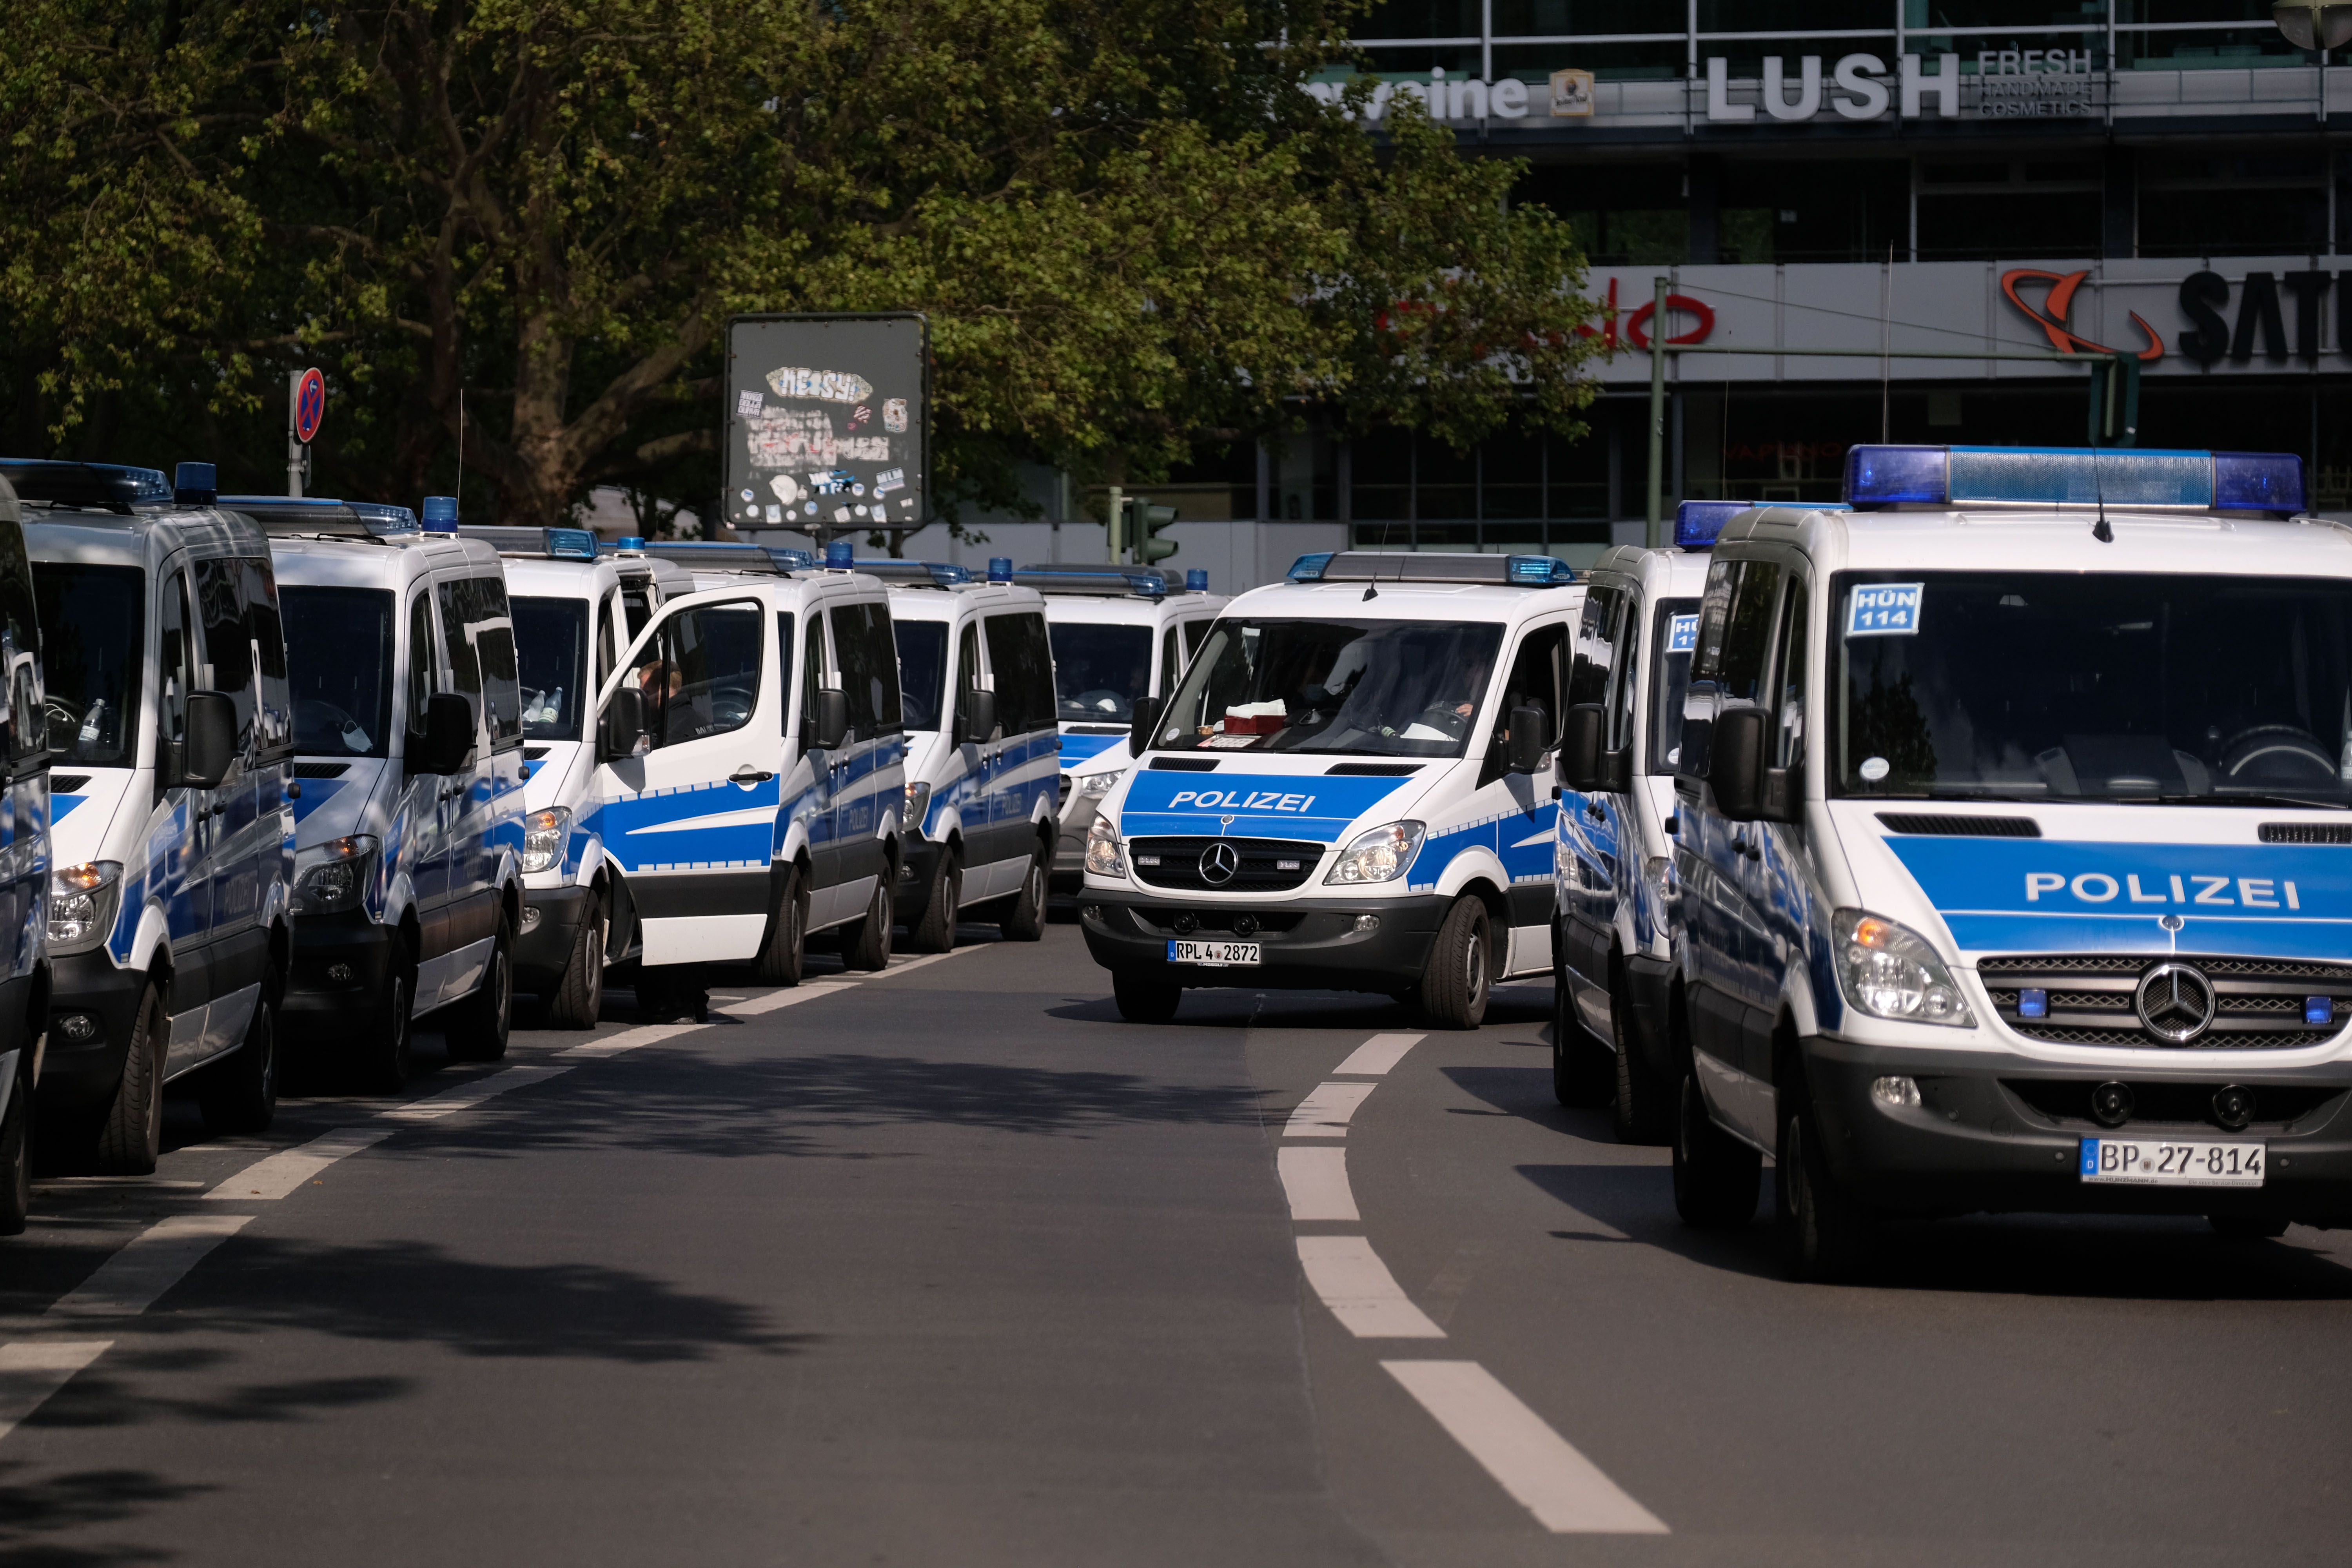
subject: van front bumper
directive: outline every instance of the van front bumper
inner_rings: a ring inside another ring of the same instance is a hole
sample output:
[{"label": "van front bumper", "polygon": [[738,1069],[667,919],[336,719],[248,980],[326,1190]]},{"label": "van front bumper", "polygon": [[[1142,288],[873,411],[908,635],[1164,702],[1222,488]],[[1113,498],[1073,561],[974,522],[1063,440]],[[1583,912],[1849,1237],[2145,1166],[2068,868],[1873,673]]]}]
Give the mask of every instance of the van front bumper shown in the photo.
[{"label": "van front bumper", "polygon": [[[1433,895],[1370,900],[1297,899],[1276,904],[1220,905],[1177,896],[1084,889],[1079,893],[1082,929],[1091,955],[1104,967],[1195,987],[1342,990],[1400,994],[1419,982],[1452,900]],[[1180,936],[1210,940],[1243,940],[1261,942],[1261,966],[1213,967],[1168,962],[1168,942]],[[1244,931],[1236,923],[1245,918],[1260,922],[1257,930]],[[1192,931],[1178,930],[1180,915],[1198,922]],[[1373,930],[1358,930],[1360,916],[1375,920]]]},{"label": "van front bumper", "polygon": [[381,1008],[398,931],[370,920],[362,910],[338,914],[304,916],[293,922],[289,974],[279,1018],[289,1039],[319,1039],[373,1016]]},{"label": "van front bumper", "polygon": [[[1888,1048],[1815,1037],[1801,1044],[1808,1084],[1832,1171],[1864,1205],[1888,1213],[2053,1212],[2238,1215],[2352,1227],[2352,1062],[2268,1070],[2232,1063],[2224,1051],[2120,1049],[2095,1062],[2061,1064],[2002,1052]],[[2262,1186],[2147,1186],[2084,1182],[2079,1173],[2083,1141],[2093,1137],[2139,1141],[2259,1142],[2266,1145],[2267,1171]],[[2102,1128],[2087,1115],[2089,1089],[2112,1080],[2132,1086],[2139,1112],[2121,1127]],[[2243,1131],[2227,1131],[2203,1113],[2214,1090],[2236,1084],[2254,1090],[2256,1119]],[[1873,1095],[1875,1079],[1911,1078],[1922,1097],[1917,1107],[1892,1107]]]},{"label": "van front bumper", "polygon": [[524,889],[523,930],[516,937],[513,958],[515,988],[541,996],[560,986],[569,967],[583,921],[596,903],[593,888],[578,886]]},{"label": "van front bumper", "polygon": [[[120,1082],[140,1002],[147,983],[146,972],[118,966],[103,948],[53,959],[48,1034],[37,1092],[41,1109],[84,1107],[110,1102]],[[63,1026],[65,1019],[87,1019],[88,1036],[77,1041]]]},{"label": "van front bumper", "polygon": [[940,859],[947,848],[943,844],[916,836],[901,838],[902,858],[894,897],[896,921],[911,928],[921,921],[929,906],[932,883]]}]

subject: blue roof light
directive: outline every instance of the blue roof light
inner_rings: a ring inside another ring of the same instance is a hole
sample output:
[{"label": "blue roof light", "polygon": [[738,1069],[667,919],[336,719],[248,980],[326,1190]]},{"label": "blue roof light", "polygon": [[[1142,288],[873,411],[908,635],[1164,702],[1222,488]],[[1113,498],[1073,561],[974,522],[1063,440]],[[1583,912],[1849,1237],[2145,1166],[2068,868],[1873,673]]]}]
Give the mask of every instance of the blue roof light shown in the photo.
[{"label": "blue roof light", "polygon": [[1948,500],[1949,449],[1937,447],[1854,446],[1847,454],[1843,499],[1855,508],[1908,503],[1942,504]]},{"label": "blue roof light", "polygon": [[845,539],[836,539],[827,542],[825,547],[824,564],[828,570],[851,570],[854,565],[854,550],[852,542]]},{"label": "blue roof light", "polygon": [[218,490],[216,466],[212,462],[183,461],[176,466],[173,481],[174,502],[183,505],[211,505],[216,501]]},{"label": "blue roof light", "polygon": [[1295,582],[1319,582],[1336,552],[1327,552],[1303,554],[1297,559],[1287,574],[1288,580]]},{"label": "blue roof light", "polygon": [[1685,550],[1705,550],[1712,547],[1729,521],[1739,512],[1762,504],[1757,501],[1701,500],[1682,501],[1676,509],[1673,542]]},{"label": "blue roof light", "polygon": [[1853,506],[1864,509],[1903,504],[2115,507],[2193,510],[2296,511],[2305,504],[2302,459],[2294,454],[2219,454],[2186,449],[1882,447],[1856,446],[1847,454],[1846,495]]},{"label": "blue roof light", "polygon": [[643,552],[646,546],[646,540],[641,536],[631,535],[619,537],[615,542],[616,550],[626,552]]},{"label": "blue roof light", "polygon": [[423,523],[425,531],[441,533],[457,532],[458,525],[458,506],[457,497],[443,495],[427,495],[423,500]]},{"label": "blue roof light", "polygon": [[552,558],[593,561],[597,554],[597,539],[592,531],[567,527],[551,527],[544,530],[546,552]]},{"label": "blue roof light", "polygon": [[1507,581],[1513,585],[1530,586],[1567,585],[1576,581],[1575,573],[1566,563],[1549,555],[1513,555],[1507,558]]},{"label": "blue roof light", "polygon": [[2212,456],[2215,510],[2299,512],[2307,505],[2303,460],[2300,454],[2215,452]]},{"label": "blue roof light", "polygon": [[988,563],[988,581],[992,584],[1010,584],[1013,580],[1013,563],[1011,557],[990,557]]},{"label": "blue roof light", "polygon": [[1209,574],[1205,568],[1192,568],[1187,571],[1185,581],[1186,592],[1205,593],[1209,590]]}]

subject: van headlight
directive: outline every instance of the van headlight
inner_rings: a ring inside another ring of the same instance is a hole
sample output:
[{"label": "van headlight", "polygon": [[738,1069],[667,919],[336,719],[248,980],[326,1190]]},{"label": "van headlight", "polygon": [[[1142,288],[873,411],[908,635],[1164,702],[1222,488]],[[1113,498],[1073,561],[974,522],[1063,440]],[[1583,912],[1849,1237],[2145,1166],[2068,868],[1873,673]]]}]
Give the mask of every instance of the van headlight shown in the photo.
[{"label": "van headlight", "polygon": [[1972,1027],[1975,1022],[1950,973],[1927,940],[1900,924],[1861,910],[1841,909],[1834,912],[1831,928],[1836,945],[1836,969],[1846,1001],[1865,1014],[1888,1020]]},{"label": "van headlight", "polygon": [[358,907],[370,879],[378,844],[376,837],[367,835],[354,835],[330,840],[302,850],[298,856],[292,902],[295,912],[310,914],[335,913]]},{"label": "van headlight", "polygon": [[1126,871],[1120,838],[1117,828],[1108,816],[1097,816],[1089,826],[1084,867],[1089,874],[1108,877],[1126,877]]},{"label": "van headlight", "polygon": [[932,788],[929,783],[909,782],[904,784],[901,820],[902,831],[919,834],[924,830]]},{"label": "van headlight", "polygon": [[521,859],[521,870],[527,874],[548,870],[562,861],[569,836],[572,814],[568,807],[553,807],[529,813],[524,819],[524,845]]},{"label": "van headlight", "polygon": [[1123,774],[1122,771],[1108,771],[1084,776],[1078,784],[1076,793],[1083,797],[1098,798],[1108,794]]},{"label": "van headlight", "polygon": [[102,942],[114,925],[120,898],[121,864],[102,860],[55,868],[50,879],[46,939],[51,954],[63,954],[93,947]]},{"label": "van headlight", "polygon": [[1402,821],[1379,826],[1359,835],[1341,849],[1324,880],[1326,884],[1364,885],[1390,881],[1403,874],[1411,864],[1426,833],[1423,823]]}]

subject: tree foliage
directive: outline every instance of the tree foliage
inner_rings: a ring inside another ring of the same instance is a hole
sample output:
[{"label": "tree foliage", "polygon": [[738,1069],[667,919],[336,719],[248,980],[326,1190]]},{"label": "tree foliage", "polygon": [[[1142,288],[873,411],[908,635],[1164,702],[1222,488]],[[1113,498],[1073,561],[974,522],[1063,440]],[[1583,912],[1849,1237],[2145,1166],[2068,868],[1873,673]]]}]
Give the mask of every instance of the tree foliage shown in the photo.
[{"label": "tree foliage", "polygon": [[1021,460],[1148,478],[1196,446],[1285,430],[1318,407],[1352,427],[1402,422],[1466,445],[1514,412],[1570,432],[1584,402],[1581,262],[1562,223],[1506,201],[1515,165],[1461,156],[1449,132],[1396,111],[1378,142],[1297,85],[1344,52],[1345,7],[1316,0],[370,0],[329,7],[232,0],[19,0],[0,75],[0,324],[17,403],[12,437],[74,447],[131,426],[186,452],[207,441],[251,484],[274,470],[285,371],[312,362],[331,374],[330,488],[402,497],[454,482],[464,395],[464,468],[509,520],[555,520],[598,482],[712,495],[724,321],[743,310],[920,309],[933,321],[937,491],[1003,502]]}]

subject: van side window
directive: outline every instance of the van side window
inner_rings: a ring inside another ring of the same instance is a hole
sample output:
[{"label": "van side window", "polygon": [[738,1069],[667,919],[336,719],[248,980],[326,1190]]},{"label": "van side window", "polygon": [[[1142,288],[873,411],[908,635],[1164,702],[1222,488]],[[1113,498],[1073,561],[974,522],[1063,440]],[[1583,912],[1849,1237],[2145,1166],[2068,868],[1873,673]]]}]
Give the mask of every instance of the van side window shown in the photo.
[{"label": "van side window", "polygon": [[407,664],[407,731],[421,736],[425,730],[425,717],[431,697],[435,694],[434,633],[430,590],[420,592],[412,599],[408,612]]},{"label": "van side window", "polygon": [[1632,745],[1634,705],[1640,658],[1639,643],[1642,634],[1640,602],[1628,595],[1618,619],[1620,627],[1613,640],[1616,664],[1608,699],[1603,748],[1611,752],[1625,751]]},{"label": "van side window", "polygon": [[756,600],[700,606],[673,615],[662,623],[652,650],[658,657],[639,665],[636,675],[646,698],[656,748],[733,731],[748,723],[757,705],[764,655],[765,618]]},{"label": "van side window", "polygon": [[1173,691],[1181,669],[1179,628],[1172,625],[1166,629],[1161,639],[1159,679],[1151,694],[1156,698],[1163,699]]},{"label": "van side window", "polygon": [[1612,623],[1617,617],[1623,595],[1617,589],[1594,588],[1589,592],[1580,613],[1567,698],[1568,706],[1605,703],[1613,667]]},{"label": "van side window", "polygon": [[1743,562],[1718,560],[1711,563],[1701,602],[1696,648],[1692,656],[1685,695],[1681,742],[1676,767],[1678,778],[1702,780],[1707,772],[1711,730],[1720,677],[1726,631],[1731,604],[1748,563]]},{"label": "van side window", "polygon": [[969,693],[981,688],[982,676],[977,629],[973,625],[966,624],[960,636],[956,675],[953,688],[955,735],[960,737],[968,731],[970,713]]},{"label": "van side window", "polygon": [[[1186,647],[1186,662],[1198,652],[1214,622],[1202,618],[1185,623],[1183,632]],[[1172,695],[1172,682],[1170,689]]]},{"label": "van side window", "polygon": [[464,582],[471,613],[469,624],[481,668],[493,748],[520,743],[525,732],[510,609],[503,582],[490,578],[472,578]]},{"label": "van side window", "polygon": [[831,610],[835,650],[853,735],[860,739],[870,739],[902,727],[897,651],[887,606],[872,603],[835,605]]},{"label": "van side window", "polygon": [[1804,753],[1808,593],[1802,578],[1791,576],[1781,622],[1775,711],[1774,768],[1788,769],[1801,765]]},{"label": "van side window", "polygon": [[827,673],[825,641],[825,618],[822,613],[813,613],[808,617],[804,647],[802,711],[804,735],[815,717],[817,691],[825,684]]},{"label": "van side window", "polygon": [[779,611],[777,616],[780,690],[782,695],[780,710],[782,732],[788,737],[794,733],[792,697],[794,688],[794,616],[792,612]]},{"label": "van side window", "polygon": [[596,652],[594,670],[594,691],[600,694],[616,665],[618,657],[614,639],[613,605],[608,602],[598,607]]},{"label": "van side window", "polygon": [[[1546,749],[1554,743],[1570,691],[1568,629],[1564,624],[1535,627],[1525,636],[1517,653],[1494,717],[1486,757],[1481,768],[1481,785],[1502,777],[1507,770],[1511,715],[1517,708],[1529,707],[1540,710]],[[1622,605],[1622,595],[1611,594],[1611,605],[1603,613],[1612,619]]]},{"label": "van side window", "polygon": [[468,592],[464,580],[437,584],[437,595],[446,660],[453,690],[468,698],[479,723],[482,708],[482,688],[480,666],[472,639],[468,636]]},{"label": "van side window", "polygon": [[9,718],[6,749],[12,762],[47,749],[47,721],[38,670],[42,649],[34,582],[19,524],[0,521],[0,653],[5,653]]},{"label": "van side window", "polygon": [[985,616],[984,625],[991,667],[994,674],[999,723],[1008,736],[1056,725],[1050,647],[1042,615],[1028,612]]},{"label": "van side window", "polygon": [[271,562],[257,558],[243,558],[240,563],[243,570],[248,639],[257,660],[259,732],[257,746],[263,757],[290,753],[294,742],[291,697],[281,616]]},{"label": "van side window", "polygon": [[1783,569],[1771,563],[1748,562],[1728,610],[1716,677],[1718,697],[1725,705],[1755,706],[1767,700],[1764,687],[1769,640]]},{"label": "van side window", "polygon": [[162,740],[176,743],[185,739],[186,697],[196,688],[195,648],[191,631],[191,614],[186,573],[175,571],[163,591],[159,633],[159,702]]},{"label": "van side window", "polygon": [[202,679],[205,688],[231,696],[234,702],[242,751],[253,742],[256,707],[254,657],[246,613],[243,574],[239,562],[227,558],[194,562],[198,615],[202,624],[205,669]]}]

